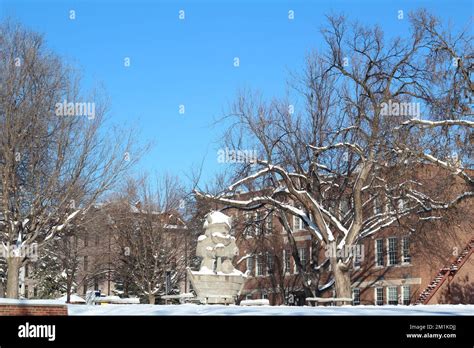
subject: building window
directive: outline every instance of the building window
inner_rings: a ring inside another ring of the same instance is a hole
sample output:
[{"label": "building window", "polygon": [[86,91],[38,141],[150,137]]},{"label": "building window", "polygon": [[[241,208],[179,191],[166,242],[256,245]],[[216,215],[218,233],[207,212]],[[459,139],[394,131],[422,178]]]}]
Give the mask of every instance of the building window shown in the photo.
[{"label": "building window", "polygon": [[375,241],[375,265],[379,267],[383,267],[384,266],[383,247],[383,241],[382,239],[378,239],[376,240]]},{"label": "building window", "polygon": [[252,295],[251,294],[247,294],[245,298],[247,300],[252,300]]},{"label": "building window", "polygon": [[397,247],[397,243],[398,241],[396,237],[391,237],[389,238],[388,239],[388,265],[396,265],[397,263],[397,256],[398,252]]},{"label": "building window", "polygon": [[273,255],[269,252],[267,252],[267,270],[268,274],[272,274],[273,272],[274,264],[274,260]]},{"label": "building window", "polygon": [[354,252],[353,253],[353,267],[357,269],[361,267],[362,259],[363,255],[361,254],[363,253],[362,250],[363,250],[362,245],[356,244],[354,249],[353,247]]},{"label": "building window", "polygon": [[271,212],[267,217],[265,221],[265,233],[267,234],[271,234],[273,229],[273,215]]},{"label": "building window", "polygon": [[379,198],[375,198],[373,201],[373,211],[374,215],[380,214],[382,212],[381,207],[380,201]]},{"label": "building window", "polygon": [[260,235],[262,231],[262,213],[260,212],[255,212],[254,214],[255,222],[255,226],[254,231],[255,229],[255,235]]},{"label": "building window", "polygon": [[353,290],[352,288],[352,293],[353,305],[359,305],[360,303],[360,289],[358,288],[354,288]]},{"label": "building window", "polygon": [[388,304],[391,305],[397,305],[398,303],[398,293],[396,285],[391,287],[388,287],[387,289],[388,295],[387,293]]},{"label": "building window", "polygon": [[257,256],[256,259],[256,275],[259,276],[263,276],[264,274],[264,268],[263,261],[261,256]]},{"label": "building window", "polygon": [[409,263],[411,262],[410,249],[410,244],[409,237],[403,237],[402,240],[402,263]]},{"label": "building window", "polygon": [[266,292],[262,292],[262,299],[268,299],[268,294]]},{"label": "building window", "polygon": [[84,247],[87,247],[88,245],[88,236],[86,232],[84,235]]},{"label": "building window", "polygon": [[246,261],[247,265],[247,271],[251,272],[250,273],[250,274],[254,274],[254,269],[255,265],[254,262],[254,258],[255,257],[252,256],[248,257]]},{"label": "building window", "polygon": [[252,220],[252,216],[251,213],[246,213],[244,214],[245,224],[245,228],[244,233],[246,237],[250,237],[253,236],[254,228]]},{"label": "building window", "polygon": [[84,261],[83,266],[84,271],[88,271],[88,256],[84,256],[84,260],[82,261]]},{"label": "building window", "polygon": [[409,305],[410,303],[410,286],[408,285],[404,285],[401,287],[402,297],[402,301],[403,305]]},{"label": "building window", "polygon": [[[305,271],[306,267],[307,258],[306,255],[306,249],[304,248],[298,248],[298,253],[302,267]],[[294,262],[294,273],[297,274],[298,272],[298,270],[296,262]]]},{"label": "building window", "polygon": [[303,269],[306,269],[307,259],[307,257],[306,248],[298,248],[298,252],[301,263],[303,267]]},{"label": "building window", "polygon": [[383,289],[382,287],[378,287],[376,288],[375,289],[375,304],[379,306],[383,305],[384,303],[384,294]]},{"label": "building window", "polygon": [[37,288],[38,287],[34,286],[33,291],[33,295],[36,299],[37,295]]},{"label": "building window", "polygon": [[303,220],[298,216],[293,216],[293,230],[296,231],[304,229],[304,227]]},{"label": "building window", "polygon": [[27,264],[25,264],[24,269],[25,267],[25,271],[24,275],[26,279],[29,275],[29,265]]},{"label": "building window", "polygon": [[83,284],[83,291],[84,297],[87,293],[87,284]]},{"label": "building window", "polygon": [[290,258],[290,254],[291,254],[289,250],[285,250],[283,251],[284,255],[284,269],[285,273],[291,273]]}]

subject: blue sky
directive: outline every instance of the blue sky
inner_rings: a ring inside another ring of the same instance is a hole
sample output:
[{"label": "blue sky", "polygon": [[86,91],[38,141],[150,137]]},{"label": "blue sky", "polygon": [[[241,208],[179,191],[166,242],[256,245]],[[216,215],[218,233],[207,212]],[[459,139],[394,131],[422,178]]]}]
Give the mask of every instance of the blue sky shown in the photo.
[{"label": "blue sky", "polygon": [[[110,118],[115,123],[139,127],[142,142],[153,141],[155,145],[139,164],[137,171],[166,172],[182,176],[194,164],[199,164],[204,160],[204,180],[208,180],[223,167],[217,161],[218,142],[223,126],[211,127],[212,121],[223,114],[239,88],[259,89],[267,97],[282,95],[289,71],[297,71],[302,65],[305,54],[311,49],[323,47],[319,30],[325,20],[325,14],[342,13],[365,24],[379,24],[388,36],[405,34],[409,21],[397,19],[398,10],[409,11],[424,7],[455,25],[464,25],[473,13],[473,1],[341,1],[257,1],[123,1],[74,1],[0,0],[0,19],[10,17],[45,35],[48,46],[66,60],[81,69],[85,90],[100,85],[104,86],[111,101]],[[76,20],[69,19],[69,10],[75,10]],[[185,10],[185,20],[179,20],[179,10]],[[294,20],[288,20],[288,10],[294,10]],[[234,67],[234,57],[240,57],[240,67]],[[123,66],[125,57],[130,57],[130,67]],[[185,105],[185,114],[179,114],[179,105]]]}]

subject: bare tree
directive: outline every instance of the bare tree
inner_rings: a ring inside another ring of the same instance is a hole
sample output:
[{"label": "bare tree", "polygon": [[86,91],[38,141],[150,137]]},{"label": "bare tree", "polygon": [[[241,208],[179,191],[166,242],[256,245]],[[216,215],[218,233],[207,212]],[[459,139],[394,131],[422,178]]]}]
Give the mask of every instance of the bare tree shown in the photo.
[{"label": "bare tree", "polygon": [[107,135],[101,130],[105,120],[106,104],[97,92],[87,97],[80,94],[78,75],[45,47],[43,37],[9,21],[0,25],[0,86],[0,172],[1,179],[0,194],[0,208],[1,212],[0,237],[7,265],[7,297],[18,298],[18,270],[28,259],[27,249],[35,243],[39,251],[80,214],[84,213],[100,196],[112,186],[125,170],[138,160],[140,154],[132,148],[132,133],[110,130]]},{"label": "bare tree", "polygon": [[[314,236],[329,253],[332,277],[337,297],[351,297],[351,277],[354,246],[373,234],[402,222],[411,229],[423,221],[441,219],[457,206],[468,201],[474,196],[472,172],[468,170],[472,163],[472,113],[467,104],[472,97],[472,84],[469,75],[472,64],[472,39],[466,29],[455,35],[441,26],[440,21],[422,10],[411,14],[411,35],[407,38],[386,39],[380,28],[349,24],[343,16],[328,17],[328,25],[321,30],[328,49],[308,56],[305,70],[293,85],[298,94],[281,100],[265,102],[261,96],[245,92],[240,94],[226,119],[234,121],[227,132],[225,145],[236,151],[254,149],[258,154],[256,159],[249,159],[237,166],[234,183],[218,194],[195,192],[199,197],[240,209],[255,210],[267,207],[275,208],[287,235],[292,252],[303,279],[303,285],[308,293],[317,293],[309,284],[317,284],[316,273],[310,269],[303,269],[296,250],[290,216],[300,217]],[[427,166],[442,176],[453,178],[450,191],[442,181],[433,185],[424,185],[421,169]],[[235,195],[241,189],[248,191],[249,195]],[[303,102],[304,108],[295,108],[296,102]]]},{"label": "bare tree", "polygon": [[169,176],[158,178],[156,185],[152,185],[146,176],[138,180],[130,179],[127,183],[124,193],[107,208],[118,244],[122,251],[119,262],[119,266],[123,266],[122,273],[130,277],[142,296],[146,297],[150,304],[154,304],[157,296],[168,294],[178,291],[178,287],[185,274],[187,250],[185,240],[188,231],[179,213],[179,207],[184,195],[184,191],[176,178]]},{"label": "bare tree", "polygon": [[[300,273],[290,275],[292,272],[290,264],[291,251],[285,241],[285,234],[282,234],[280,229],[273,223],[277,221],[273,219],[274,209],[267,210],[263,209],[255,212],[244,212],[244,219],[239,219],[239,214],[232,214],[235,233],[240,248],[244,253],[237,262],[238,265],[249,258],[253,259],[250,265],[255,265],[256,259],[261,264],[261,268],[266,277],[255,277],[250,280],[250,286],[262,289],[267,289],[274,296],[269,298],[272,304],[281,303],[288,303],[289,295],[301,289],[302,282]],[[308,259],[304,264],[300,260],[303,270],[312,267],[312,260]],[[247,269],[253,276],[256,269]],[[313,247],[312,250],[317,252],[317,247]]]},{"label": "bare tree", "polygon": [[79,269],[81,248],[78,239],[78,233],[73,232],[69,227],[60,235],[55,236],[51,242],[45,245],[39,259],[34,263],[28,265],[34,265],[34,271],[31,277],[37,281],[36,286],[38,290],[38,297],[43,298],[55,298],[66,293],[68,303],[70,300],[70,295],[78,288],[79,284],[76,277]]}]

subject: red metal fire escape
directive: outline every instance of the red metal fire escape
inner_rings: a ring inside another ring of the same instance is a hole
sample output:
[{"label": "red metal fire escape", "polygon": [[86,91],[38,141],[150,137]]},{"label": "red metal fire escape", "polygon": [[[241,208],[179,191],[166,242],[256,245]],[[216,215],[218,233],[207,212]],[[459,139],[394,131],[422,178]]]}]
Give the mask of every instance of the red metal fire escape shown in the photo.
[{"label": "red metal fire escape", "polygon": [[429,285],[425,289],[420,295],[415,304],[427,304],[437,291],[442,285],[450,276],[454,276],[457,272],[468,259],[474,250],[474,239],[473,237],[462,251],[451,263],[449,267],[441,268],[438,273]]}]

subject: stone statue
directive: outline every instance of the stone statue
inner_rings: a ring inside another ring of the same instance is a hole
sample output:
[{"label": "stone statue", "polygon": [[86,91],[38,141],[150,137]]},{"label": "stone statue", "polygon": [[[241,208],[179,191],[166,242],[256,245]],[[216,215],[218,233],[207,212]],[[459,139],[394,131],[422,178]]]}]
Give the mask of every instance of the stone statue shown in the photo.
[{"label": "stone statue", "polygon": [[215,304],[219,303],[223,304],[234,303],[236,298],[240,293],[243,287],[246,277],[243,273],[234,268],[232,261],[233,257],[238,255],[238,249],[235,242],[235,238],[230,234],[231,226],[231,218],[223,213],[216,211],[211,211],[206,217],[203,227],[205,231],[204,234],[199,236],[196,251],[196,255],[202,258],[199,271],[193,271],[188,268],[188,272],[190,280],[199,300],[204,303]]},{"label": "stone statue", "polygon": [[220,212],[212,212],[207,215],[204,225],[205,233],[198,238],[196,253],[197,256],[202,257],[200,272],[208,272],[221,273],[229,274],[235,271],[232,261],[233,257],[238,254],[238,249],[235,242],[235,237],[230,235],[231,223],[231,218]]}]

